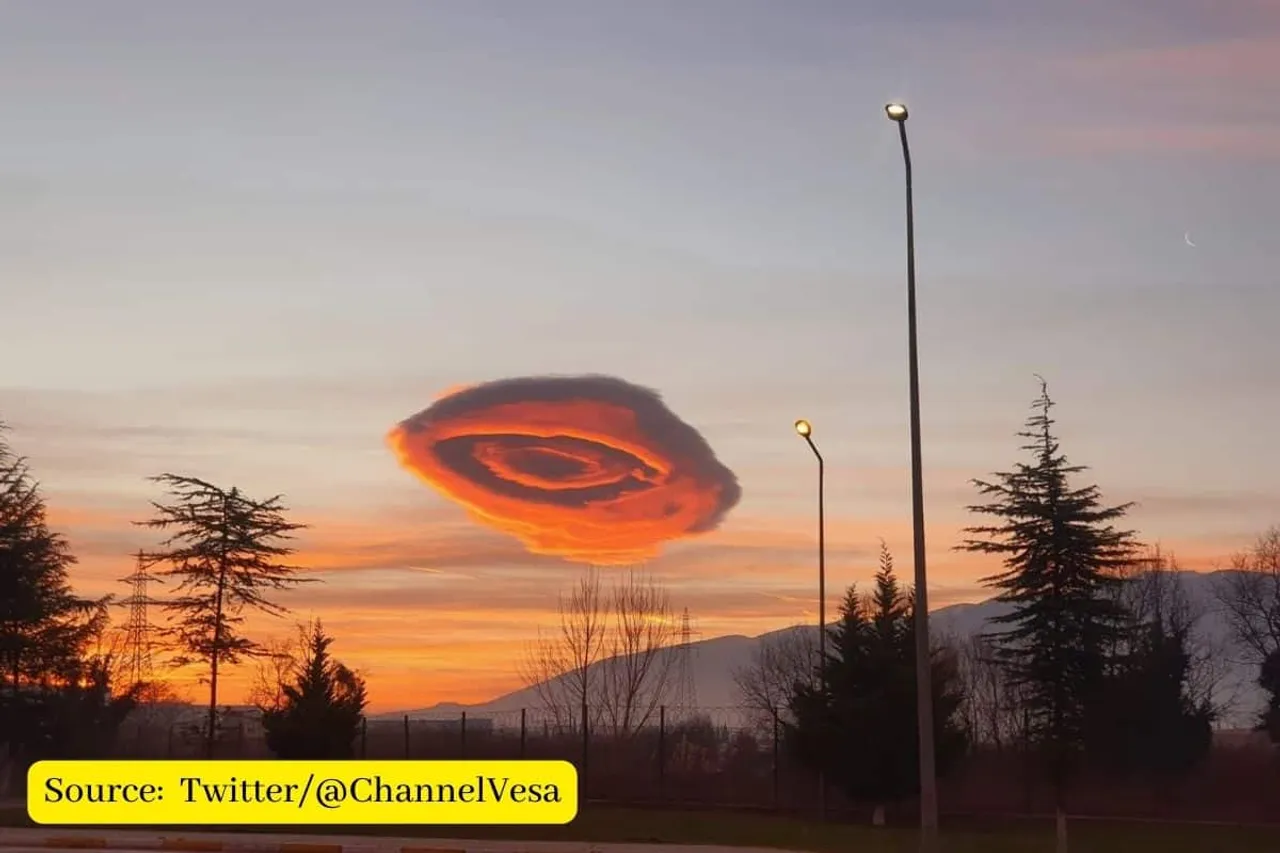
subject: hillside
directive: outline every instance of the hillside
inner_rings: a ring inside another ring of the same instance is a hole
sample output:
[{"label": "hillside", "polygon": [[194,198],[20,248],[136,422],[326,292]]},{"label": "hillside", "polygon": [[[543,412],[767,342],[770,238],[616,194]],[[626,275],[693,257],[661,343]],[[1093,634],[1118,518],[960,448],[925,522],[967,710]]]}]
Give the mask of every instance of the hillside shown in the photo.
[{"label": "hillside", "polygon": [[[1179,572],[1179,577],[1193,611],[1202,614],[1196,627],[1200,642],[1217,651],[1223,674],[1215,689],[1215,700],[1227,709],[1220,724],[1228,728],[1249,726],[1262,695],[1254,682],[1256,672],[1233,661],[1229,628],[1214,595],[1214,583],[1224,572],[1207,573]],[[690,662],[697,706],[720,712],[715,716],[733,716],[728,712],[742,704],[733,677],[736,669],[749,665],[756,650],[785,633],[800,631],[816,633],[816,626],[795,626],[753,637],[735,635],[712,638],[690,644]],[[540,706],[534,688],[524,688],[483,703],[468,705],[445,703],[426,708],[392,712],[377,716],[387,718],[406,715],[420,719],[450,719],[465,711],[471,716],[519,714],[521,707],[533,712]],[[967,638],[981,631],[988,620],[1007,610],[1002,604],[989,600],[980,603],[951,605],[931,612],[931,631],[936,637]]]}]

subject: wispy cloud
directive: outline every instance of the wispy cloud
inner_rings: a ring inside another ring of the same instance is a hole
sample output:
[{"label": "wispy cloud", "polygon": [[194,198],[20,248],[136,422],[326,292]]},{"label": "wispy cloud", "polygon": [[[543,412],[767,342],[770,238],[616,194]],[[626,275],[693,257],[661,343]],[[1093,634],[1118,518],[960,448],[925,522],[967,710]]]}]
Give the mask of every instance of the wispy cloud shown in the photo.
[{"label": "wispy cloud", "polygon": [[1054,127],[1038,129],[1037,137],[1044,150],[1056,155],[1087,156],[1107,155],[1196,154],[1227,155],[1259,160],[1280,158],[1280,123],[1264,124],[1250,122],[1230,124],[1181,124],[1149,123],[1096,127]]}]

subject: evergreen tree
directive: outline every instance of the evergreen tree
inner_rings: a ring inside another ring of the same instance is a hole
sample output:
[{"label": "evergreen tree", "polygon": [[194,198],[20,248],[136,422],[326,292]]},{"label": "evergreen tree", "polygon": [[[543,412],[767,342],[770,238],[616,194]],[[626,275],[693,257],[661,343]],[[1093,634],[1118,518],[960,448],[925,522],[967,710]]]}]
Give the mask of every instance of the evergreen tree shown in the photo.
[{"label": "evergreen tree", "polygon": [[75,561],[65,539],[47,525],[45,503],[24,459],[16,455],[4,438],[4,426],[0,423],[0,735],[6,744],[15,789],[25,785],[26,769],[33,761],[55,757],[89,757],[112,739],[132,697],[111,697],[106,669],[88,653],[90,645],[107,625],[109,597],[97,600],[76,596],[67,576]]},{"label": "evergreen tree", "polygon": [[64,537],[48,528],[45,503],[24,459],[14,454],[4,437],[5,426],[0,422],[0,689],[16,697],[24,687],[62,683],[75,671],[89,641],[106,625],[108,598],[90,600],[75,596],[68,579],[68,570],[77,563]]},{"label": "evergreen tree", "polygon": [[167,632],[180,650],[174,665],[200,663],[208,667],[209,700],[205,739],[206,756],[212,758],[217,738],[219,677],[224,666],[237,664],[242,658],[260,656],[264,651],[260,645],[239,632],[246,610],[255,609],[278,617],[288,610],[267,596],[311,579],[299,577],[300,568],[281,562],[295,551],[285,543],[305,525],[288,522],[280,495],[264,501],[252,500],[236,488],[226,490],[196,478],[165,474],[151,479],[168,486],[172,503],[153,503],[157,516],[139,525],[171,532],[160,551],[144,555],[150,564],[170,566],[157,574],[178,577],[177,596],[164,604],[172,620]]},{"label": "evergreen tree", "polygon": [[1192,651],[1193,634],[1199,614],[1193,613],[1173,557],[1164,555],[1157,545],[1147,558],[1137,561],[1120,591],[1128,622],[1124,637],[1115,646],[1113,667],[1098,702],[1091,710],[1089,747],[1097,764],[1121,774],[1166,778],[1187,772],[1208,754],[1216,710],[1207,691],[1193,690],[1193,670],[1197,663]]},{"label": "evergreen tree", "polygon": [[997,523],[970,527],[961,549],[1000,556],[1006,570],[983,580],[1000,591],[995,599],[1012,607],[1010,612],[994,619],[997,629],[988,635],[1011,685],[1025,696],[1028,737],[1047,752],[1058,801],[1061,828],[1061,807],[1066,778],[1085,738],[1087,708],[1109,671],[1109,654],[1124,623],[1124,612],[1116,600],[1117,573],[1130,564],[1136,544],[1130,532],[1116,529],[1111,523],[1123,517],[1131,504],[1103,507],[1097,485],[1073,487],[1069,479],[1087,468],[1069,465],[1052,430],[1051,402],[1044,380],[1023,433],[1031,461],[1017,464],[1013,471],[995,474],[995,481],[973,481],[988,503],[969,507],[972,512],[996,517]]},{"label": "evergreen tree", "polygon": [[333,640],[324,631],[318,620],[310,629],[305,653],[294,669],[291,683],[280,682],[275,702],[260,706],[268,746],[278,758],[305,760],[346,759],[354,757],[354,742],[360,728],[366,701],[366,688],[363,680],[331,655],[329,650]]},{"label": "evergreen tree", "polygon": [[829,630],[826,660],[817,661],[810,679],[795,684],[788,703],[791,719],[784,724],[783,733],[789,748],[801,764],[812,769],[825,771],[827,780],[848,792],[855,791],[861,774],[857,770],[863,760],[861,745],[851,736],[855,731],[848,728],[849,721],[863,716],[858,701],[860,694],[870,683],[871,670],[868,643],[870,629],[856,584],[850,584],[838,609],[839,619]]},{"label": "evergreen tree", "polygon": [[85,759],[109,757],[121,725],[139,704],[144,685],[135,684],[118,691],[112,679],[112,662],[109,656],[91,655],[78,663],[73,676],[59,689],[46,692],[39,697],[38,711],[33,720],[40,746],[39,759]]},{"label": "evergreen tree", "polygon": [[[841,605],[839,622],[831,629],[832,649],[821,669],[821,685],[798,684],[790,705],[794,722],[787,727],[788,742],[803,763],[823,774],[852,798],[879,805],[911,797],[919,788],[913,603],[913,597],[899,588],[888,551],[883,548],[874,592],[864,600],[851,585]],[[967,742],[957,718],[961,700],[957,671],[945,653],[939,652],[932,663],[938,771],[945,774],[963,753]]]},{"label": "evergreen tree", "polygon": [[892,555],[882,539],[880,547],[879,566],[875,579],[875,589],[871,606],[872,622],[879,639],[884,647],[895,648],[901,639],[905,616],[911,603],[900,588],[895,575]]},{"label": "evergreen tree", "polygon": [[1142,775],[1161,779],[1188,772],[1206,756],[1211,745],[1214,711],[1207,701],[1194,702],[1188,695],[1187,685],[1191,664],[1185,632],[1158,621],[1137,627],[1137,639],[1107,679],[1098,702],[1091,710],[1089,747],[1101,766],[1124,775]]}]

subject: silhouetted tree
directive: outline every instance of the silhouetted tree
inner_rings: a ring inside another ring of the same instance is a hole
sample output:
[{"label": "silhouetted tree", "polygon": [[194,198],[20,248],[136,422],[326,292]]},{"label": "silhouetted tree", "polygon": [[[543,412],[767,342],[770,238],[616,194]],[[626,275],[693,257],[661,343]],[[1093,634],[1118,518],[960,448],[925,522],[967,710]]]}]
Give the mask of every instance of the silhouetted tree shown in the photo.
[{"label": "silhouetted tree", "polygon": [[288,610],[270,599],[270,594],[313,579],[298,577],[299,568],[280,562],[295,551],[285,543],[306,526],[287,521],[281,495],[262,501],[250,499],[236,488],[226,490],[197,478],[165,474],[151,479],[168,487],[171,503],[152,502],[157,516],[139,525],[169,532],[159,551],[144,555],[151,564],[169,566],[157,574],[180,578],[175,597],[163,604],[171,619],[167,632],[179,650],[174,662],[177,667],[199,662],[208,667],[209,700],[205,748],[207,757],[213,757],[218,727],[218,687],[221,668],[264,653],[260,645],[239,633],[246,609],[256,609],[278,617]]},{"label": "silhouetted tree", "polygon": [[1211,674],[1207,676],[1209,654],[1195,635],[1201,613],[1193,612],[1172,555],[1165,556],[1157,546],[1131,566],[1119,591],[1129,624],[1114,647],[1114,667],[1095,706],[1090,710],[1090,743],[1096,763],[1115,772],[1165,779],[1188,771],[1207,755],[1212,739],[1212,723],[1217,713],[1212,700]]},{"label": "silhouetted tree", "polygon": [[558,731],[581,731],[582,726],[589,723],[590,703],[598,693],[601,676],[598,666],[607,647],[608,609],[606,595],[601,585],[598,571],[593,568],[584,573],[569,594],[561,593],[558,600],[559,622],[558,631],[546,637],[539,628],[539,638],[526,649],[526,657],[521,663],[521,676],[537,697],[542,711],[549,716]]},{"label": "silhouetted tree", "polygon": [[878,640],[877,647],[883,650],[896,650],[906,626],[906,620],[911,602],[899,587],[894,571],[893,558],[885,542],[881,539],[878,569],[874,579],[875,585],[870,608],[871,626]]},{"label": "silhouetted tree", "polygon": [[1006,745],[1024,740],[1021,696],[1017,689],[1010,684],[1000,663],[995,656],[994,646],[990,639],[979,632],[965,637],[953,636],[943,641],[954,653],[964,699],[961,714],[971,747],[989,746],[1000,752]]},{"label": "silhouetted tree", "polygon": [[109,596],[92,601],[75,595],[68,580],[68,570],[77,563],[64,537],[48,528],[45,503],[24,459],[14,454],[4,437],[5,426],[0,422],[0,683],[9,695],[18,695],[23,687],[61,681],[69,674],[76,671],[89,643],[107,624]]},{"label": "silhouetted tree", "polygon": [[1178,637],[1188,661],[1183,691],[1191,705],[1209,708],[1216,717],[1224,710],[1218,703],[1217,689],[1230,667],[1230,642],[1211,631],[1201,630],[1209,609],[1202,603],[1193,602],[1187,591],[1183,574],[1174,555],[1164,553],[1157,543],[1123,573],[1125,580],[1121,587],[1119,600],[1131,625],[1115,648],[1120,653],[1134,649],[1149,638],[1149,632],[1141,629],[1154,624],[1163,626],[1164,633]]},{"label": "silhouetted tree", "polygon": [[306,647],[302,657],[292,665],[289,679],[277,682],[275,695],[268,704],[259,704],[268,747],[280,759],[345,759],[354,757],[354,742],[359,731],[367,699],[364,680],[330,655],[329,649],[333,641],[324,631],[321,622],[317,621],[307,630]]},{"label": "silhouetted tree", "polygon": [[1270,732],[1273,741],[1280,744],[1280,526],[1274,526],[1260,536],[1249,552],[1235,555],[1232,560],[1232,572],[1222,574],[1215,585],[1215,594],[1231,627],[1237,646],[1244,654],[1245,659],[1258,667],[1258,683],[1267,694],[1267,702],[1258,721],[1259,730]]},{"label": "silhouetted tree", "polygon": [[107,626],[109,597],[95,600],[78,597],[69,584],[68,571],[76,562],[64,538],[47,525],[45,503],[24,459],[16,455],[4,438],[5,425],[0,424],[0,738],[4,740],[17,788],[22,786],[28,764],[41,758],[64,754],[73,746],[70,735],[91,736],[103,741],[114,736],[115,726],[89,712],[110,708],[109,691],[93,693],[93,700],[77,704],[91,675],[105,685],[105,678],[91,668],[90,646]]},{"label": "silhouetted tree", "polygon": [[[874,594],[863,600],[852,585],[841,602],[839,622],[831,629],[830,650],[817,683],[798,683],[790,706],[794,722],[786,727],[787,740],[799,759],[812,768],[819,769],[850,797],[878,805],[907,798],[919,789],[914,633],[914,596],[899,589],[888,550],[883,548]],[[962,699],[954,657],[945,649],[935,649],[932,668],[938,772],[945,775],[965,751],[967,739],[958,717]]]},{"label": "silhouetted tree", "polygon": [[1260,668],[1260,673],[1257,682],[1266,694],[1266,704],[1261,712],[1258,729],[1268,734],[1271,742],[1280,746],[1280,650],[1275,650],[1265,658]]},{"label": "silhouetted tree", "polygon": [[716,767],[721,748],[730,739],[726,726],[716,724],[708,714],[698,713],[694,715],[671,724],[665,740],[665,747],[667,751],[666,763],[669,768],[689,771],[698,770],[704,771]]},{"label": "silhouetted tree", "polygon": [[811,679],[817,665],[817,631],[806,627],[788,628],[761,639],[753,650],[749,663],[734,668],[733,677],[740,703],[748,710],[757,731],[772,732],[774,721],[790,722],[789,703],[795,692],[797,683]]},{"label": "silhouetted tree", "polygon": [[1207,700],[1193,701],[1187,690],[1191,664],[1186,632],[1160,620],[1136,627],[1137,639],[1106,680],[1102,694],[1090,713],[1090,746],[1100,765],[1121,774],[1166,778],[1188,772],[1206,756],[1211,744],[1214,713]]},{"label": "silhouetted tree", "polygon": [[139,704],[144,684],[129,684],[118,690],[112,678],[113,669],[112,660],[107,656],[91,655],[78,663],[70,678],[58,689],[45,692],[40,696],[41,712],[39,721],[41,744],[39,759],[90,759],[108,757],[122,723]]},{"label": "silhouetted tree", "polygon": [[835,625],[828,627],[827,658],[819,663],[809,679],[795,683],[789,703],[790,719],[784,726],[784,734],[789,747],[802,764],[815,769],[836,768],[836,775],[828,773],[827,780],[852,791],[856,790],[859,777],[853,770],[862,759],[858,743],[847,736],[863,729],[866,719],[859,719],[857,726],[851,726],[846,718],[866,716],[867,703],[861,700],[860,692],[872,686],[868,640],[870,636],[865,604],[859,595],[856,584],[850,584],[838,609],[839,618]]},{"label": "silhouetted tree", "polygon": [[994,516],[999,522],[965,529],[969,537],[959,549],[1001,556],[1006,571],[984,579],[984,583],[999,590],[996,600],[1011,606],[1012,610],[991,620],[998,628],[988,634],[1010,682],[1023,693],[1029,737],[1048,757],[1056,796],[1060,850],[1066,846],[1063,800],[1067,778],[1085,739],[1087,711],[1109,671],[1109,654],[1126,620],[1115,594],[1120,572],[1131,563],[1136,545],[1132,532],[1118,530],[1111,524],[1125,515],[1131,504],[1103,507],[1097,485],[1073,487],[1069,479],[1087,468],[1069,465],[1052,430],[1051,400],[1041,379],[1041,393],[1021,434],[1032,461],[995,475],[995,481],[973,481],[988,503],[969,507],[971,512]]},{"label": "silhouetted tree", "polygon": [[616,578],[610,590],[608,631],[602,668],[601,697],[603,722],[613,734],[624,736],[635,734],[654,720],[664,702],[673,697],[680,660],[680,630],[668,592],[656,579],[644,572],[629,570]]},{"label": "silhouetted tree", "polygon": [[597,569],[589,569],[568,594],[559,597],[559,628],[550,636],[542,636],[528,648],[520,673],[558,729],[581,732],[584,720],[590,728],[604,727],[617,736],[633,735],[654,720],[663,704],[672,696],[679,663],[679,629],[667,590],[649,576],[635,571],[624,571],[606,589]]}]

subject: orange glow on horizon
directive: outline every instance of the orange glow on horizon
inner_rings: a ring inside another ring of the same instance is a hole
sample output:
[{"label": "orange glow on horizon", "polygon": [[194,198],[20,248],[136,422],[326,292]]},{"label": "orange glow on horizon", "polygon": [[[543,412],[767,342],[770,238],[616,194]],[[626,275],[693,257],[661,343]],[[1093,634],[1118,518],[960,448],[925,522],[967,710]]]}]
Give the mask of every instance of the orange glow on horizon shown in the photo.
[{"label": "orange glow on horizon", "polygon": [[[484,531],[460,530],[456,520],[406,515],[402,507],[365,507],[357,511],[332,510],[299,519],[310,524],[290,561],[314,571],[324,582],[305,585],[278,598],[291,611],[283,620],[247,612],[243,634],[261,643],[294,635],[295,623],[319,617],[335,639],[333,654],[368,678],[371,713],[426,707],[442,702],[481,703],[524,687],[518,665],[540,632],[557,631],[556,593],[574,583],[581,568],[524,556],[517,543]],[[814,534],[808,514],[737,517],[717,539],[716,547],[675,548],[648,567],[671,594],[676,611],[688,607],[702,639],[733,634],[753,636],[795,624],[812,624],[816,610]],[[133,569],[131,553],[152,543],[130,523],[144,508],[53,502],[49,506],[49,524],[65,532],[79,561],[70,571],[73,587],[79,595],[128,594],[118,581]],[[910,519],[863,515],[831,517],[828,524],[828,615],[834,618],[842,593],[852,581],[865,590],[876,570],[877,539],[883,537],[898,560],[900,581],[910,583]],[[931,525],[930,595],[933,608],[990,598],[977,579],[991,574],[997,563],[991,557],[949,550],[962,537],[963,516]],[[1248,542],[1219,538],[1163,540],[1162,547],[1187,570],[1211,570]],[[222,672],[221,704],[246,702],[257,665],[249,661]],[[199,669],[159,672],[196,701],[207,700],[207,688],[197,683]],[[173,595],[173,580],[151,590],[160,599]],[[127,620],[127,608],[112,608],[117,626]],[[157,606],[151,613],[152,625],[165,624],[165,616]]]}]

